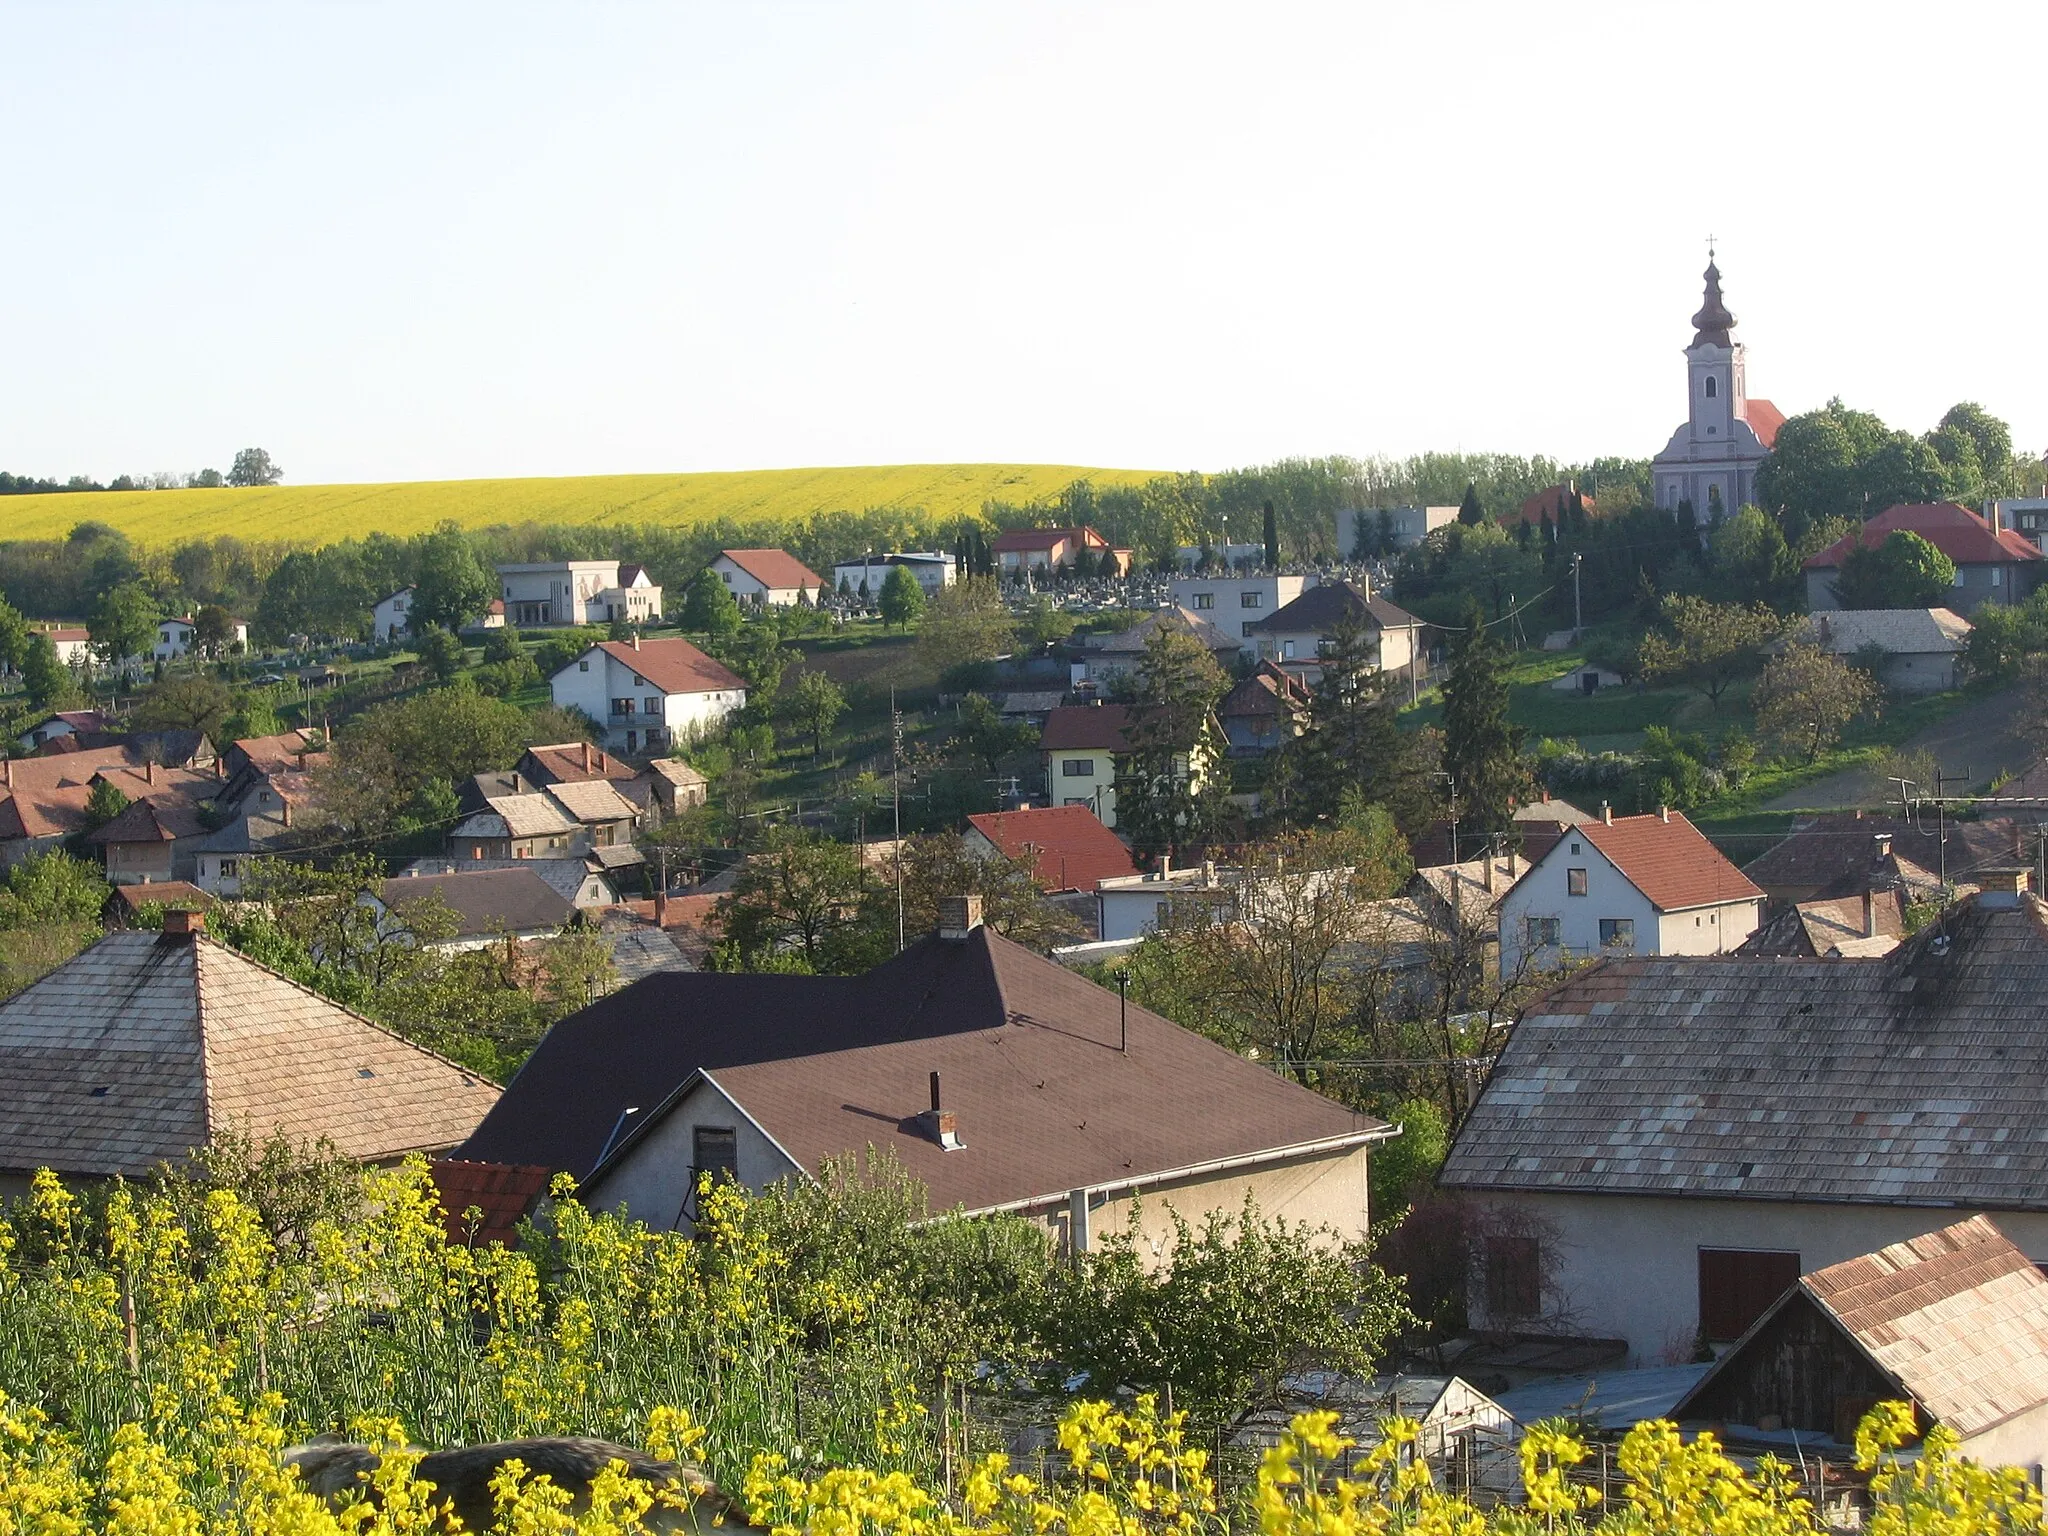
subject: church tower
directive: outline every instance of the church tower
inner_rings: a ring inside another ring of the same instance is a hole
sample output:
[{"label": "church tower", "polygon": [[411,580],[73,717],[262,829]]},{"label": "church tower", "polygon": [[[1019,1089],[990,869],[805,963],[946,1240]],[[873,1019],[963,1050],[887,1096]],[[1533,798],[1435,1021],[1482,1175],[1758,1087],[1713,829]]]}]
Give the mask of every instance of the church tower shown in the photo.
[{"label": "church tower", "polygon": [[1689,502],[1703,529],[1717,512],[1726,517],[1754,498],[1755,472],[1768,453],[1783,418],[1768,401],[1750,399],[1747,394],[1745,347],[1733,337],[1736,320],[1723,299],[1720,274],[1710,251],[1703,304],[1692,320],[1695,335],[1687,348],[1688,418],[1653,462],[1653,495],[1657,506],[1671,510]]}]

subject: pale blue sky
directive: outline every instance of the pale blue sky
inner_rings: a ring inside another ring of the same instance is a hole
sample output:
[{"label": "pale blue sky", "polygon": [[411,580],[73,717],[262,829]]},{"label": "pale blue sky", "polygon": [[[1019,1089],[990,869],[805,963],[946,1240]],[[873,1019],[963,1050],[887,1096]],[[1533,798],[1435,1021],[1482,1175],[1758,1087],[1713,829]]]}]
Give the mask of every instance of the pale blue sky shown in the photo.
[{"label": "pale blue sky", "polygon": [[1749,354],[1751,389],[1792,413],[1836,394],[1918,430],[1963,396],[2008,418],[2022,447],[2048,445],[2040,83],[2048,6],[1030,4],[121,5],[0,0],[0,468],[62,476],[197,468],[261,443],[297,482],[985,459],[1215,469],[1287,455],[1452,448],[1650,455],[1683,411],[1682,348],[1711,229]]}]

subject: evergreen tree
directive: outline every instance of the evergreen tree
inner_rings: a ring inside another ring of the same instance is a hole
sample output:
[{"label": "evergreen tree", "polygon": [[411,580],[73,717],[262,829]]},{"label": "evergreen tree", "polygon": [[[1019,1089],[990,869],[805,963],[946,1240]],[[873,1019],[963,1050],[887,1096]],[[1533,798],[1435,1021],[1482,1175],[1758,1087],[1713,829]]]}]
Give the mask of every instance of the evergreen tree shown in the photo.
[{"label": "evergreen tree", "polygon": [[1395,553],[1396,541],[1395,527],[1391,509],[1380,508],[1376,517],[1378,540],[1375,554],[1381,556],[1390,556]]},{"label": "evergreen tree", "polygon": [[1458,523],[1469,526],[1477,526],[1485,521],[1485,512],[1476,487],[1476,482],[1469,482],[1458,511]]},{"label": "evergreen tree", "polygon": [[1550,559],[1556,540],[1555,526],[1547,508],[1540,509],[1538,527],[1542,543],[1545,560]]},{"label": "evergreen tree", "polygon": [[1511,830],[1513,803],[1529,784],[1529,771],[1521,755],[1524,732],[1508,720],[1507,654],[1484,626],[1483,612],[1475,601],[1467,610],[1465,624],[1443,692],[1444,770],[1452,777],[1461,831],[1496,832]]},{"label": "evergreen tree", "polygon": [[1527,551],[1533,542],[1534,526],[1525,519],[1518,521],[1515,532],[1515,541],[1519,548]]},{"label": "evergreen tree", "polygon": [[1280,544],[1276,513],[1272,502],[1269,498],[1263,504],[1263,533],[1265,549],[1265,565],[1268,570],[1277,569],[1280,563]]},{"label": "evergreen tree", "polygon": [[891,566],[880,592],[880,609],[885,626],[906,628],[915,623],[922,614],[925,606],[925,592],[907,566]]},{"label": "evergreen tree", "polygon": [[729,589],[716,572],[706,567],[692,579],[686,591],[681,622],[685,629],[717,638],[732,635],[740,629],[743,620],[737,604]]},{"label": "evergreen tree", "polygon": [[54,644],[46,634],[37,634],[31,638],[21,670],[30,701],[40,711],[59,707],[77,691],[73,674],[58,657]]},{"label": "evergreen tree", "polygon": [[1397,718],[1398,701],[1393,680],[1377,668],[1377,650],[1371,630],[1362,619],[1346,619],[1332,633],[1321,676],[1310,700],[1307,729],[1285,749],[1297,786],[1294,803],[1297,820],[1310,824],[1338,819],[1347,795],[1359,795],[1386,807],[1405,831],[1419,831],[1436,813],[1420,737],[1400,729]]},{"label": "evergreen tree", "polygon": [[1213,711],[1229,682],[1208,650],[1187,630],[1162,624],[1154,633],[1132,679],[1125,737],[1129,749],[1117,756],[1114,786],[1116,826],[1141,856],[1174,853],[1211,837],[1227,803],[1227,771],[1224,766],[1224,744]]},{"label": "evergreen tree", "polygon": [[1583,533],[1587,525],[1587,512],[1583,494],[1574,486],[1570,493],[1569,504],[1570,527],[1574,533]]}]

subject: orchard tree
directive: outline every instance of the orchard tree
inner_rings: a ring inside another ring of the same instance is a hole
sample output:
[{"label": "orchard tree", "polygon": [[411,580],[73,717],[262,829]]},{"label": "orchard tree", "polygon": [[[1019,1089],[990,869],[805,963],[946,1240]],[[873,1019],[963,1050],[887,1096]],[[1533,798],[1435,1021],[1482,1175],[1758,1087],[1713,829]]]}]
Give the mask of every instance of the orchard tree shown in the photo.
[{"label": "orchard tree", "polygon": [[247,448],[237,453],[226,479],[226,484],[235,487],[271,486],[281,482],[283,473],[281,467],[275,464],[266,450],[259,448]]},{"label": "orchard tree", "polygon": [[908,567],[896,564],[890,567],[881,589],[879,604],[885,627],[907,628],[918,620],[925,608],[925,592]]},{"label": "orchard tree", "polygon": [[156,644],[162,616],[154,600],[139,582],[131,582],[116,588],[102,596],[90,620],[91,637],[105,664],[117,666],[128,658],[146,655]]},{"label": "orchard tree", "polygon": [[1016,626],[992,578],[974,576],[941,589],[926,605],[918,626],[918,648],[942,675],[954,667],[989,662],[1009,651],[1015,640]]},{"label": "orchard tree", "polygon": [[220,604],[208,604],[200,607],[194,615],[195,641],[202,653],[216,658],[225,655],[236,642],[236,622],[232,614]]},{"label": "orchard tree", "polygon": [[445,629],[433,629],[418,640],[417,651],[420,659],[433,673],[437,680],[445,683],[461,670],[466,658],[465,648],[458,637]]},{"label": "orchard tree", "polygon": [[1642,640],[1637,661],[1645,680],[1676,680],[1702,694],[1717,711],[1720,697],[1737,680],[1752,673],[1761,661],[1761,648],[1779,633],[1783,622],[1767,608],[1714,603],[1698,596],[1674,594],[1663,599],[1662,614],[1668,633],[1651,632]]},{"label": "orchard tree", "polygon": [[30,701],[39,711],[59,708],[78,694],[76,677],[59,659],[53,642],[48,635],[39,633],[31,636],[21,670]]},{"label": "orchard tree", "polygon": [[955,748],[977,761],[992,779],[1004,760],[1031,747],[1037,739],[1037,732],[1026,723],[1008,721],[994,702],[983,694],[970,692],[961,702],[959,713],[960,727],[954,738]]},{"label": "orchard tree", "polygon": [[692,578],[686,591],[681,624],[690,632],[707,634],[715,639],[737,633],[743,621],[737,603],[730,590],[716,572],[707,567]]},{"label": "orchard tree", "polygon": [[824,740],[848,706],[844,693],[830,677],[819,671],[806,671],[800,675],[794,686],[784,693],[780,702],[780,710],[791,723],[811,736],[813,760],[821,754]]},{"label": "orchard tree", "polygon": [[133,724],[145,730],[195,730],[215,738],[235,708],[235,701],[230,689],[214,677],[201,672],[182,672],[167,676],[150,687],[137,706]]},{"label": "orchard tree", "polygon": [[800,956],[803,969],[816,972],[829,968],[829,941],[835,932],[857,920],[869,881],[860,850],[796,828],[782,827],[771,832],[765,849],[749,857],[716,909],[720,926],[749,967],[758,967],[780,955]]},{"label": "orchard tree", "polygon": [[1838,741],[1847,724],[1879,700],[1879,687],[1869,674],[1807,638],[1790,642],[1764,669],[1750,698],[1760,731],[1804,752],[1810,762]]}]

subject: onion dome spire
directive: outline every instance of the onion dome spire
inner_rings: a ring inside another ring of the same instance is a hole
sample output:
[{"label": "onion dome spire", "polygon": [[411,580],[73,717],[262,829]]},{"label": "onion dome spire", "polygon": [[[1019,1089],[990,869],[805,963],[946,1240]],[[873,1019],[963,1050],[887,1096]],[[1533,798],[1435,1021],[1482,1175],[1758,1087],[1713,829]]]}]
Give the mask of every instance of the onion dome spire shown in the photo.
[{"label": "onion dome spire", "polygon": [[1732,345],[1730,333],[1737,321],[1725,305],[1720,286],[1720,275],[1710,249],[1710,261],[1705,273],[1705,295],[1702,307],[1691,319],[1697,331],[1692,345],[1712,344],[1726,347]]}]

